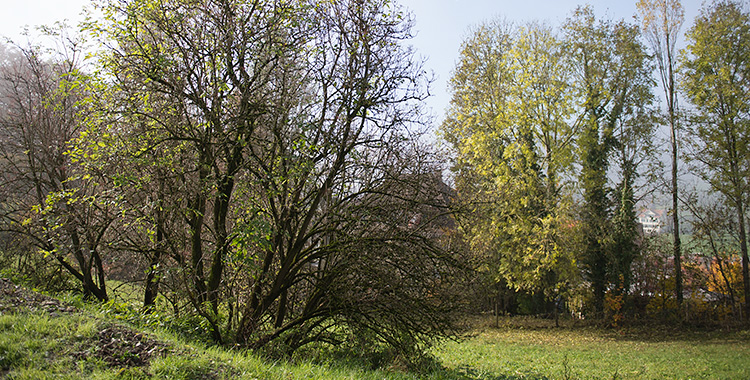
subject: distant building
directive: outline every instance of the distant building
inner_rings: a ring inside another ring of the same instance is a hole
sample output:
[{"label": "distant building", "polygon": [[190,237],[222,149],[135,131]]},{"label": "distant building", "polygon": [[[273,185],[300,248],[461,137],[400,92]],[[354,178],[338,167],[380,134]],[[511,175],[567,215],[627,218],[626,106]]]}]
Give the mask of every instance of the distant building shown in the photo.
[{"label": "distant building", "polygon": [[643,233],[646,235],[657,234],[664,232],[666,214],[665,210],[658,210],[642,209],[638,215],[638,221],[641,225],[643,229]]}]

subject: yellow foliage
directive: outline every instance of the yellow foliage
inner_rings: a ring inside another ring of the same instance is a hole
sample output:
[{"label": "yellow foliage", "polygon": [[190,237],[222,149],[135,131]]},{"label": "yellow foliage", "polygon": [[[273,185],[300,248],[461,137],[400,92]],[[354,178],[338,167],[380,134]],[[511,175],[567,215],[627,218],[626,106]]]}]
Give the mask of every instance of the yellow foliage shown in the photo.
[{"label": "yellow foliage", "polygon": [[733,290],[736,296],[740,296],[742,287],[742,268],[740,260],[736,259],[730,259],[728,260],[723,260],[720,266],[718,262],[713,262],[710,266],[708,280],[708,290],[726,296],[730,296]]}]

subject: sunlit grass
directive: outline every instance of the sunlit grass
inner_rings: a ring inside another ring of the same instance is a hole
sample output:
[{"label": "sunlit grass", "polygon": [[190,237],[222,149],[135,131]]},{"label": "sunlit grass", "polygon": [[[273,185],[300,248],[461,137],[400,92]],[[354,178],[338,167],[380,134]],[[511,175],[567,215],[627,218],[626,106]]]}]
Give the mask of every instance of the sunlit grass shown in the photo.
[{"label": "sunlit grass", "polygon": [[477,379],[661,379],[750,379],[750,338],[746,332],[735,333],[667,330],[663,331],[657,328],[604,329],[591,327],[577,327],[553,328],[551,322],[549,327],[530,327],[519,324],[497,328],[483,327],[475,336],[460,343],[446,343],[434,351],[447,368]]},{"label": "sunlit grass", "polygon": [[231,350],[194,341],[163,328],[149,329],[147,335],[171,347],[165,356],[156,356],[144,367],[116,367],[88,353],[95,352],[100,342],[99,333],[107,327],[124,321],[111,319],[108,313],[96,312],[96,308],[88,306],[77,312],[56,314],[42,311],[0,315],[0,377],[15,379],[260,379],[280,380],[307,379],[362,379],[369,380],[394,379],[463,380],[540,379],[750,379],[750,331],[713,331],[682,329],[675,327],[651,327],[608,329],[567,323],[561,328],[554,328],[552,321],[516,318],[501,320],[499,328],[491,327],[491,323],[481,320],[466,340],[458,342],[444,342],[433,350],[438,365],[421,373],[409,372],[397,365],[373,370],[362,363],[321,351],[322,357],[302,356],[291,362],[269,360],[241,350]]},{"label": "sunlit grass", "polygon": [[85,318],[81,314],[69,315],[62,317],[52,317],[42,311],[35,313],[13,314],[0,315],[0,368],[8,372],[7,378],[44,378],[48,375],[56,374],[60,377],[69,377],[72,368],[76,367],[75,353],[84,350],[89,346],[88,342],[95,339],[97,330],[95,322]]},{"label": "sunlit grass", "polygon": [[335,362],[323,365],[302,360],[296,363],[274,362],[240,350],[229,350],[219,347],[207,347],[204,343],[189,342],[166,331],[151,331],[149,335],[168,344],[171,348],[168,355],[153,358],[147,367],[113,367],[100,358],[85,354],[95,352],[101,343],[97,334],[114,322],[87,312],[49,316],[48,312],[35,312],[0,315],[0,377],[12,379],[216,379],[258,379],[281,380],[306,379],[417,379],[417,374],[398,373],[345,366],[337,366]]}]

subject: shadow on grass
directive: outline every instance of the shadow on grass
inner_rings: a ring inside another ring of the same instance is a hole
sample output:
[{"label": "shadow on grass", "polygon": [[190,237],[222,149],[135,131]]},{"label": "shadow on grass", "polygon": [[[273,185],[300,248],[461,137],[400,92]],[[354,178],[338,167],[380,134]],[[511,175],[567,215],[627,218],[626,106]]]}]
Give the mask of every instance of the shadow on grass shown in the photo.
[{"label": "shadow on grass", "polygon": [[446,370],[445,374],[448,379],[475,380],[551,380],[547,376],[530,374],[528,375],[499,375],[476,369],[470,366],[462,366],[453,371]]},{"label": "shadow on grass", "polygon": [[[328,367],[341,369],[355,373],[362,371],[381,371],[393,375],[394,379],[408,378],[415,378],[435,380],[548,380],[552,378],[539,374],[500,374],[468,365],[462,365],[457,368],[448,368],[443,365],[438,358],[432,355],[422,355],[418,361],[406,364],[401,357],[395,357],[391,354],[372,349],[365,351],[360,351],[338,347],[324,346],[306,350],[299,353],[295,360]],[[388,376],[383,378],[392,378]]]},{"label": "shadow on grass", "polygon": [[556,328],[554,320],[544,318],[521,316],[500,318],[497,328],[494,324],[494,318],[488,318],[483,316],[476,319],[473,324],[476,331],[489,330],[517,330],[547,332],[553,333],[558,332],[585,333],[619,341],[626,341],[650,343],[673,342],[704,343],[718,342],[725,343],[750,343],[750,326],[740,323],[719,325],[695,324],[675,322],[671,323],[655,320],[641,320],[616,327],[606,326],[600,321],[592,321],[565,319],[560,319],[560,326]]},{"label": "shadow on grass", "polygon": [[656,320],[642,320],[616,327],[599,327],[595,330],[604,337],[618,341],[624,341],[650,343],[679,342],[706,344],[711,343],[750,343],[750,326],[740,323],[708,324],[704,323],[678,322],[680,321],[668,322]]}]

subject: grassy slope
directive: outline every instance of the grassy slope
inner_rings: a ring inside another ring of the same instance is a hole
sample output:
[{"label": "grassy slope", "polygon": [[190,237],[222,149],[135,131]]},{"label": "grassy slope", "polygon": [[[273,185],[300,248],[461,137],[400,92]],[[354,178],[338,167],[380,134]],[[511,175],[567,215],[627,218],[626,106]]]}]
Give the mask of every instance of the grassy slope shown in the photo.
[{"label": "grassy slope", "polygon": [[[38,300],[42,307],[11,309],[0,306],[0,377],[23,379],[63,378],[67,379],[413,379],[421,376],[395,371],[369,371],[331,359],[328,365],[317,365],[306,362],[291,364],[265,361],[255,356],[185,341],[167,332],[142,333],[122,326],[92,310],[72,310],[66,306]],[[750,379],[750,332],[692,332],[645,329],[609,330],[582,327],[550,328],[546,322],[534,321],[519,324],[516,318],[504,327],[477,329],[473,337],[459,343],[449,342],[436,349],[435,354],[447,368],[421,377],[429,379],[669,379]],[[136,366],[141,359],[148,361],[142,366]]]},{"label": "grassy slope", "polygon": [[94,306],[86,306],[73,298],[78,308],[11,284],[0,278],[0,378],[21,379],[280,379],[415,379],[415,375],[382,371],[371,371],[334,362],[329,365],[317,365],[305,362],[295,364],[270,362],[238,350],[227,350],[185,340],[167,331],[139,331],[110,316],[106,310],[100,311]]},{"label": "grassy slope", "polygon": [[[99,319],[86,312],[81,312],[52,315],[45,311],[0,315],[0,374],[13,379],[190,379],[382,379],[386,377],[406,379],[412,376],[342,367],[313,365],[308,363],[294,364],[269,363],[255,356],[227,350],[182,342],[166,333],[140,334],[102,338],[102,332],[111,330],[116,324],[110,321]],[[129,366],[129,357],[136,355],[126,349],[109,349],[113,340],[124,340],[132,346],[140,343],[139,336],[159,343],[156,352],[145,366]],[[115,327],[122,330],[127,328]]]}]

